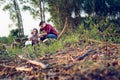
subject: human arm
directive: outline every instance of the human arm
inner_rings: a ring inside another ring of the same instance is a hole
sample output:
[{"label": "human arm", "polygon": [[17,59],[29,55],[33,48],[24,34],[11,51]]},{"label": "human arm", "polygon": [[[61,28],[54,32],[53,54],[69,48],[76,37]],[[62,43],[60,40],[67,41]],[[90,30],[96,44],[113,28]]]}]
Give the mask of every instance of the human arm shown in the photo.
[{"label": "human arm", "polygon": [[39,38],[40,37],[47,35],[47,33],[46,32],[38,34]]}]

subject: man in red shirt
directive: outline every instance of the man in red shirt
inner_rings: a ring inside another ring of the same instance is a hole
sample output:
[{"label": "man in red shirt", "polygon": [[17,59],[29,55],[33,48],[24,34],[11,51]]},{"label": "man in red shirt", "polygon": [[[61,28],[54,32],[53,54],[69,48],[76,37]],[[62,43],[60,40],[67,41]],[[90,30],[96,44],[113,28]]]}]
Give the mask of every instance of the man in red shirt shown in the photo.
[{"label": "man in red shirt", "polygon": [[[39,25],[40,27],[40,32],[41,34],[39,34],[40,38],[43,42],[48,38],[52,38],[57,39],[58,35],[58,33],[56,29],[51,25],[46,23],[43,21],[41,21]],[[44,33],[42,33],[42,32],[43,32]]]}]

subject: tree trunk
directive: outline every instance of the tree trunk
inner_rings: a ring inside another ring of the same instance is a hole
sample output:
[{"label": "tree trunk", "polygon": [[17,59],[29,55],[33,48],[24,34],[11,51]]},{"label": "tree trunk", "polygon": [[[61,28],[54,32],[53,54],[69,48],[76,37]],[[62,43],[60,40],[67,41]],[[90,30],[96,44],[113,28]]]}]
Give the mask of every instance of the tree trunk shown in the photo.
[{"label": "tree trunk", "polygon": [[43,0],[42,4],[43,2],[43,8],[42,6],[43,10],[43,21],[45,21],[45,2]]},{"label": "tree trunk", "polygon": [[18,33],[18,37],[23,37],[24,35],[23,23],[21,14],[17,0],[13,0],[14,6],[16,13],[17,20],[18,22],[18,26],[19,32]]},{"label": "tree trunk", "polygon": [[39,1],[39,5],[40,13],[40,17],[41,21],[45,21],[45,2],[40,0]]},{"label": "tree trunk", "polygon": [[68,24],[68,18],[66,16],[66,18],[63,29],[62,30],[58,36],[58,38],[56,39],[60,40],[60,39],[65,32]]},{"label": "tree trunk", "polygon": [[42,5],[41,0],[39,0],[39,4],[40,14],[40,18],[42,22],[43,20],[42,11],[43,13],[42,9]]},{"label": "tree trunk", "polygon": [[58,26],[59,28],[63,25],[62,24],[60,17],[60,10],[58,6],[57,10],[58,22]]}]

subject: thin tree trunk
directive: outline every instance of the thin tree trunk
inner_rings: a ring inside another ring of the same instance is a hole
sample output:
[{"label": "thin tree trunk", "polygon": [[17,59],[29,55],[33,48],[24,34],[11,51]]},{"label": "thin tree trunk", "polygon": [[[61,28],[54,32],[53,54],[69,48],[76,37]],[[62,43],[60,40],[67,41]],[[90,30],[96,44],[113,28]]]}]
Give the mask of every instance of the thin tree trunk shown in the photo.
[{"label": "thin tree trunk", "polygon": [[60,9],[59,8],[57,9],[58,13],[57,16],[58,14],[58,25],[59,29],[61,26],[60,15]]},{"label": "thin tree trunk", "polygon": [[59,40],[65,32],[68,24],[68,18],[66,16],[66,18],[63,29],[62,30],[58,36],[57,40],[58,39]]},{"label": "thin tree trunk", "polygon": [[40,13],[40,17],[41,21],[45,21],[45,2],[41,0],[39,0],[39,5]]},{"label": "thin tree trunk", "polygon": [[45,22],[45,2],[43,0],[42,4],[43,2],[43,8],[42,6],[43,10],[43,19]]},{"label": "thin tree trunk", "polygon": [[16,13],[17,20],[18,22],[18,26],[19,32],[18,33],[18,37],[23,37],[24,35],[23,23],[21,14],[17,0],[13,0],[14,6]]},{"label": "thin tree trunk", "polygon": [[94,0],[92,1],[93,7],[93,11],[92,12],[94,18],[95,15],[95,1]]},{"label": "thin tree trunk", "polygon": [[42,6],[42,4],[41,0],[39,0],[39,5],[40,13],[40,17],[41,21],[43,21],[43,17],[42,12],[43,14]]}]

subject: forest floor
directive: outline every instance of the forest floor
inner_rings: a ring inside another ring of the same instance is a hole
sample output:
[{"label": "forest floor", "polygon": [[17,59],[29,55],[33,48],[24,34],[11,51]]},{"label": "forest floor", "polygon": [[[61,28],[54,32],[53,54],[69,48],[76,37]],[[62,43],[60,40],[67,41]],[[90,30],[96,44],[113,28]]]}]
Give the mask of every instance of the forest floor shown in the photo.
[{"label": "forest floor", "polygon": [[51,54],[49,53],[36,59],[32,59],[26,58],[22,55],[18,55],[18,57],[14,60],[9,61],[1,60],[0,61],[0,79],[3,80],[120,80],[120,45],[118,44],[99,43],[95,42],[91,42],[91,43],[83,47],[78,47],[76,42],[76,45],[66,46],[65,48],[58,51],[54,54]]}]

